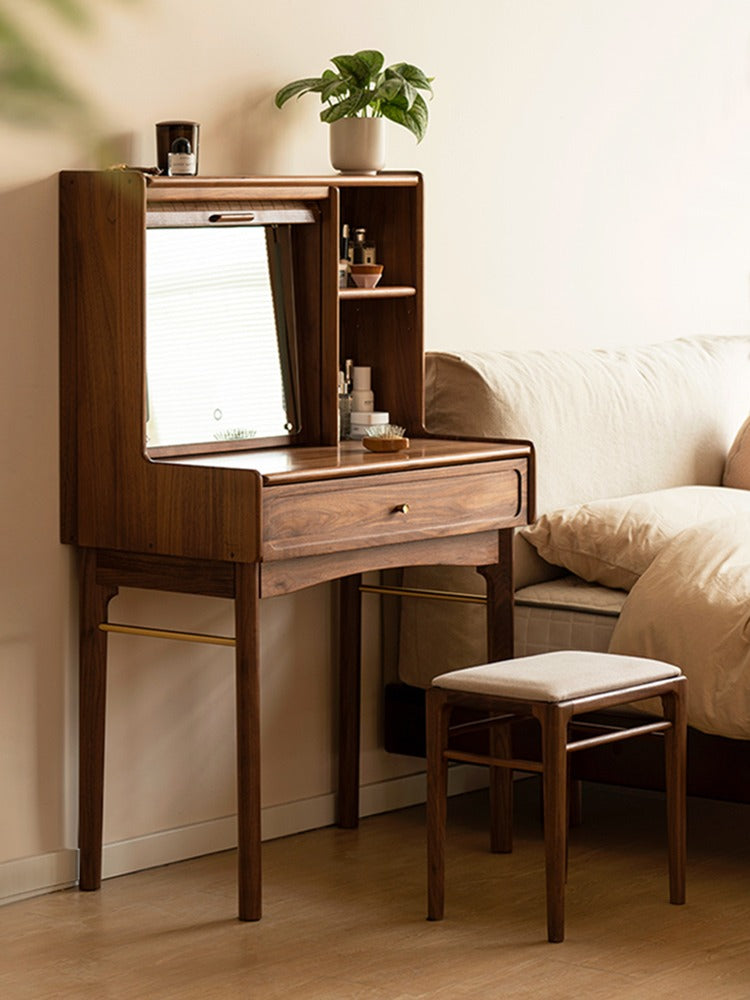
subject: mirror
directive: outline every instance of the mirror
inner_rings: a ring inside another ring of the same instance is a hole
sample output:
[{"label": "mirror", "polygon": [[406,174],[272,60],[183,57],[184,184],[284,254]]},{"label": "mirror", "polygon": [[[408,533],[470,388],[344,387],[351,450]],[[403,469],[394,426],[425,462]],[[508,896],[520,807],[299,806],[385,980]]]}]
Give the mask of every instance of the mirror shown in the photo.
[{"label": "mirror", "polygon": [[147,400],[146,433],[148,452],[157,454],[253,447],[279,439],[286,440],[297,431],[294,312],[291,267],[290,225],[209,225],[219,215],[207,218],[208,225],[173,225],[164,217],[146,231],[146,362]]}]

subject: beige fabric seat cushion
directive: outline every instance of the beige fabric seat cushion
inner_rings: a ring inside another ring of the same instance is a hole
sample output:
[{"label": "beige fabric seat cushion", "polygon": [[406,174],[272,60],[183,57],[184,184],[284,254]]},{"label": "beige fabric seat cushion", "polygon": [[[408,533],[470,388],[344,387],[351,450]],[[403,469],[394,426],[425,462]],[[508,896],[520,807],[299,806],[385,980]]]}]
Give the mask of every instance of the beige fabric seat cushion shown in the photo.
[{"label": "beige fabric seat cushion", "polygon": [[564,650],[476,666],[449,672],[434,678],[433,686],[449,690],[513,699],[556,703],[628,688],[680,676],[681,671],[678,667],[658,660],[605,653]]}]

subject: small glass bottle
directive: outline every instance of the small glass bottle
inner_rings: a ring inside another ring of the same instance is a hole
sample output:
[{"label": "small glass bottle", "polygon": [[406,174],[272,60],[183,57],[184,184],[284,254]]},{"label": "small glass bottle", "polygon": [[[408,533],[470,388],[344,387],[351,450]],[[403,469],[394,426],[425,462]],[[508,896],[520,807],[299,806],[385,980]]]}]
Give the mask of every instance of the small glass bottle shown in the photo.
[{"label": "small glass bottle", "polygon": [[376,244],[371,240],[365,239],[362,244],[362,263],[367,264],[377,264],[376,255]]},{"label": "small glass bottle", "polygon": [[196,174],[196,157],[187,138],[181,137],[177,137],[173,142],[170,150],[168,154],[168,163],[167,172],[169,176],[192,176]]},{"label": "small glass bottle", "polygon": [[371,386],[371,368],[368,366],[364,367],[355,367],[352,369],[353,377],[351,397],[351,411],[370,413],[374,411],[374,396]]},{"label": "small glass bottle", "polygon": [[340,371],[338,377],[338,416],[339,440],[348,440],[351,433],[351,413],[352,409],[351,388],[351,374],[353,362],[350,358],[345,363],[345,371]]},{"label": "small glass bottle", "polygon": [[357,264],[361,264],[366,262],[364,258],[364,253],[366,234],[366,230],[363,228],[355,229],[354,238],[354,242],[352,248],[352,263]]}]

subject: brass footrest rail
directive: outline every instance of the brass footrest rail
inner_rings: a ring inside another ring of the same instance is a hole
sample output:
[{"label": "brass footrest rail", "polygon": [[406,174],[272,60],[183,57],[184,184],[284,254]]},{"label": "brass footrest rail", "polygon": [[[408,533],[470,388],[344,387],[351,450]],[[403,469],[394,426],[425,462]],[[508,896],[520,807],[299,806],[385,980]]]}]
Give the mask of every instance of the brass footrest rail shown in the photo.
[{"label": "brass footrest rail", "polygon": [[193,633],[176,630],[161,629],[106,622],[98,624],[99,629],[106,632],[182,641],[234,647],[236,643],[235,638],[230,636],[221,636],[199,633]]},{"label": "brass footrest rail", "polygon": [[[198,643],[232,646],[236,646],[236,640],[232,637],[154,628],[116,623],[99,623],[99,629],[106,632]],[[361,593],[413,597],[421,597],[465,603],[486,604],[486,596],[464,593],[391,586],[369,585],[362,584],[359,589]]]},{"label": "brass footrest rail", "polygon": [[361,584],[360,589],[361,593],[410,597],[418,597],[466,603],[486,604],[486,596],[477,594],[395,586]]}]

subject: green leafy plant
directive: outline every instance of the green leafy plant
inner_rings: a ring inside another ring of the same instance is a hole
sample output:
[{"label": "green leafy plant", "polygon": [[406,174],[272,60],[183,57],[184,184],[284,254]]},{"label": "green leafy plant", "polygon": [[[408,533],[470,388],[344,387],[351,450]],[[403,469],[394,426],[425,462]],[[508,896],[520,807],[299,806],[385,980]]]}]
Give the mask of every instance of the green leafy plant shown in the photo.
[{"label": "green leafy plant", "polygon": [[416,66],[402,62],[384,68],[384,55],[377,50],[364,50],[353,54],[336,56],[330,60],[337,69],[326,69],[320,77],[299,79],[288,84],[279,90],[275,97],[275,104],[279,109],[293,96],[299,97],[306,93],[318,93],[324,106],[319,118],[326,123],[349,117],[384,117],[405,127],[415,135],[418,142],[424,137],[428,122],[428,107],[419,90],[427,92],[432,96],[432,77],[428,77]]}]

